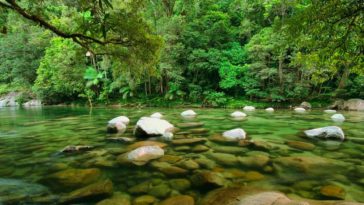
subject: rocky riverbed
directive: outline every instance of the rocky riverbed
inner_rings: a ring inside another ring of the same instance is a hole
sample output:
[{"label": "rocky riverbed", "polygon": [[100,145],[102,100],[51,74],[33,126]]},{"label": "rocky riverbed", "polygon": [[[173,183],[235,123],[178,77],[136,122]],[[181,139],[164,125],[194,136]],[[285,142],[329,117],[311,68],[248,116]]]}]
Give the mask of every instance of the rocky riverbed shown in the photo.
[{"label": "rocky riverbed", "polygon": [[[235,119],[230,115],[236,110],[194,110],[196,115],[185,117],[179,114],[184,110],[166,110],[162,111],[153,109],[137,110],[99,109],[90,114],[83,108],[45,108],[37,110],[1,110],[0,163],[0,203],[11,204],[27,203],[32,204],[88,204],[109,205],[113,204],[134,205],[254,205],[307,205],[354,205],[364,203],[364,144],[363,113],[355,112],[341,112],[346,118],[345,122],[332,121],[331,115],[321,110],[307,111],[300,113],[288,110],[270,112],[250,109],[243,118]],[[130,120],[124,129],[108,134],[106,128],[107,122],[118,115],[126,115]],[[160,115],[152,117],[155,126],[144,128],[153,130],[153,136],[135,134],[136,126],[143,128],[143,123],[137,121],[144,116],[149,116],[158,111]],[[337,137],[332,137],[332,130],[317,134],[318,137],[307,135],[304,131],[333,125]],[[165,120],[163,129],[155,127],[160,120]],[[328,132],[330,137],[326,138]]]}]

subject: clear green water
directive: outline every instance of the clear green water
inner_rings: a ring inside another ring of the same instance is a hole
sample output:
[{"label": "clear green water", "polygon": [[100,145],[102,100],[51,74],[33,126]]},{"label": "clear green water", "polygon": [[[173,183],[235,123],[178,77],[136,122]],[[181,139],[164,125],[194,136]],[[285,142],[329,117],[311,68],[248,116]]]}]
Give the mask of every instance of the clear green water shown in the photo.
[{"label": "clear green water", "polygon": [[[127,115],[131,120],[126,133],[122,136],[131,136],[133,126],[140,117],[149,115],[157,111],[163,113],[166,119],[175,125],[182,122],[194,121],[204,123],[204,127],[210,131],[206,134],[190,134],[189,137],[209,137],[215,133],[220,133],[227,130],[240,127],[246,131],[250,139],[268,142],[276,148],[269,150],[263,150],[271,159],[266,168],[253,168],[240,165],[225,165],[217,163],[216,167],[211,170],[225,174],[230,170],[256,171],[264,175],[264,179],[252,180],[235,180],[227,178],[230,184],[252,185],[282,191],[288,194],[317,199],[326,199],[319,192],[320,186],[327,184],[336,184],[344,188],[346,192],[345,199],[364,202],[364,160],[364,112],[341,112],[348,119],[343,123],[335,123],[330,118],[331,114],[326,114],[321,110],[316,110],[301,114],[295,113],[290,110],[280,110],[270,114],[261,109],[254,112],[248,112],[248,117],[242,121],[234,121],[228,115],[235,110],[217,109],[194,109],[199,115],[194,119],[187,120],[180,117],[180,113],[184,109],[142,109],[96,108],[91,111],[86,108],[54,107],[48,107],[39,109],[20,109],[0,108],[0,179],[17,179],[30,183],[42,184],[42,179],[66,166],[74,168],[99,168],[102,172],[103,177],[112,180],[114,187],[114,192],[118,191],[130,194],[134,198],[142,194],[129,193],[131,187],[151,179],[159,179],[164,182],[176,178],[185,178],[189,180],[196,170],[184,176],[167,176],[147,164],[140,167],[125,167],[116,163],[116,158],[125,148],[128,144],[107,141],[106,138],[114,136],[106,133],[106,121],[120,115]],[[281,173],[274,169],[274,161],[281,157],[294,155],[318,156],[342,162],[348,163],[348,173],[343,174],[334,170],[323,170],[325,174],[316,177],[288,169]],[[342,143],[326,141],[305,139],[300,136],[303,130],[330,125],[336,125],[341,126],[347,137],[357,140],[349,140]],[[67,145],[90,145],[95,147],[90,151],[66,155],[57,153]],[[205,153],[194,153],[190,151],[175,151],[176,146],[169,144],[166,150],[166,154],[177,155],[187,158],[195,159],[208,154]],[[317,145],[313,151],[304,151],[292,148],[285,144],[289,140],[308,142]],[[192,186],[180,193],[193,195],[197,200],[203,197],[209,189]],[[65,194],[73,190],[59,186],[58,190],[49,188],[49,192],[56,196]],[[209,152],[216,152],[215,148],[221,151],[221,146],[239,147],[235,145],[220,145],[209,141],[206,145],[211,148]],[[12,200],[14,204],[33,201],[31,196],[19,197]],[[6,194],[15,193],[3,188],[0,180],[0,200],[6,200]],[[253,152],[255,148],[243,148],[244,152],[233,154],[237,156],[246,156]],[[300,186],[296,184],[303,181],[312,182],[309,187]],[[283,177],[286,175],[293,176],[294,180]],[[102,159],[104,163],[96,163],[97,159]],[[181,129],[181,132],[188,132],[188,129]],[[177,139],[186,135],[176,135]]]}]

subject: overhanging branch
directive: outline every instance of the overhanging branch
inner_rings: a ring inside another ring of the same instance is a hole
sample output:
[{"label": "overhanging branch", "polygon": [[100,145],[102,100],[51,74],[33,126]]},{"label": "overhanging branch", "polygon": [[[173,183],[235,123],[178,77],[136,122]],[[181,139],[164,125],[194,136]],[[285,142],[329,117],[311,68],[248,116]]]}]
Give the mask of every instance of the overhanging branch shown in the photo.
[{"label": "overhanging branch", "polygon": [[126,45],[129,43],[127,39],[126,40],[121,38],[117,39],[105,40],[104,41],[96,38],[79,33],[71,33],[65,32],[57,28],[40,17],[36,15],[30,13],[23,8],[18,5],[15,0],[6,0],[6,4],[5,2],[0,2],[0,7],[4,7],[3,8],[12,10],[19,14],[25,18],[39,24],[42,27],[51,31],[57,35],[64,38],[68,38],[71,39],[78,44],[87,49],[89,49],[89,44],[95,43],[100,45],[115,44],[122,45]]}]

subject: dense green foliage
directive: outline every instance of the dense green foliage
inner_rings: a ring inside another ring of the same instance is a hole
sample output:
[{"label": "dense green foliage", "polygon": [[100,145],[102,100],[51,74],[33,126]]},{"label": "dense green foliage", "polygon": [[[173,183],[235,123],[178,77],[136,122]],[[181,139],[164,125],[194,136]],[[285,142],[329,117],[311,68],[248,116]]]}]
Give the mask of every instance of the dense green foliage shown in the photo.
[{"label": "dense green foliage", "polygon": [[[22,0],[20,6],[38,17],[28,20],[14,10],[6,7],[10,1],[2,0],[0,19],[0,83],[2,90],[9,90],[9,85],[16,85],[28,88],[48,103],[56,103],[86,99],[91,106],[93,102],[108,102],[117,100],[133,102],[139,101],[162,102],[188,102],[208,106],[221,106],[237,104],[246,100],[262,102],[289,103],[305,99],[314,100],[323,100],[338,98],[364,97],[364,3],[358,0],[303,1],[269,0],[140,0],[136,1],[116,0],[80,1],[76,3],[66,0],[54,2],[47,0],[36,3]],[[56,29],[46,27],[39,19],[44,19]],[[75,38],[64,35],[73,33],[81,34]],[[36,26],[39,22],[43,27]]]}]

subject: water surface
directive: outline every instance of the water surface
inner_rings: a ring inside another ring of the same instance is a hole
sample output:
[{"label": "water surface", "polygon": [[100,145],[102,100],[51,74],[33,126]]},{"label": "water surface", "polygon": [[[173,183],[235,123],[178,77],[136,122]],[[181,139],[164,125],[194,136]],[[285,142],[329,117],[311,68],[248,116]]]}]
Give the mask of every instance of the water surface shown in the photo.
[{"label": "water surface", "polygon": [[[318,199],[328,199],[320,193],[320,187],[329,184],[335,184],[344,189],[346,193],[344,198],[348,200],[364,202],[364,161],[364,112],[339,112],[345,115],[347,120],[342,123],[335,123],[330,118],[331,114],[326,114],[321,110],[315,110],[301,114],[295,113],[290,110],[280,110],[270,113],[260,110],[249,112],[245,120],[237,121],[230,118],[229,114],[235,110],[219,109],[195,109],[199,116],[194,119],[183,119],[179,114],[184,109],[162,109],[152,108],[144,109],[130,108],[126,109],[114,108],[94,108],[91,112],[88,108],[78,107],[46,107],[42,108],[24,109],[0,108],[0,179],[0,202],[8,200],[15,204],[26,202],[33,203],[34,197],[31,190],[25,189],[15,197],[10,200],[7,196],[12,194],[7,189],[9,179],[24,182],[23,187],[29,184],[45,186],[48,194],[56,197],[72,192],[75,188],[50,186],[43,180],[53,173],[70,168],[97,168],[101,170],[102,177],[110,179],[113,183],[114,192],[122,192],[130,194],[132,198],[151,193],[131,193],[130,188],[149,180],[157,180],[157,183],[164,183],[174,179],[187,179],[193,184],[185,190],[177,191],[170,187],[172,192],[158,198],[161,200],[172,194],[188,194],[194,196],[197,201],[213,188],[194,185],[193,176],[197,171],[206,170],[220,173],[226,178],[227,186],[238,184],[246,186],[255,186],[277,190],[296,196]],[[193,137],[203,137],[208,138],[215,134],[234,128],[242,128],[247,132],[250,139],[267,142],[272,146],[271,150],[240,147],[236,144],[221,144],[209,141],[205,145],[211,149],[206,152],[193,152],[191,147],[182,149],[167,142],[166,154],[179,156],[195,160],[201,157],[211,159],[209,153],[228,153],[238,157],[250,156],[256,153],[269,156],[270,161],[263,167],[247,167],[238,163],[234,165],[217,162],[215,168],[205,168],[201,167],[197,170],[189,170],[187,175],[167,175],[159,171],[148,164],[140,167],[119,165],[116,161],[117,156],[124,152],[129,144],[108,141],[107,138],[115,136],[106,133],[106,122],[116,116],[123,115],[128,116],[131,121],[124,136],[132,136],[133,126],[140,117],[149,115],[157,111],[163,113],[165,119],[176,125],[185,122],[202,122],[208,132],[193,134],[189,128],[181,129],[176,138]],[[341,170],[322,170],[323,174],[316,176],[287,168],[280,170],[275,165],[274,160],[291,156],[307,156],[322,157],[345,163],[348,173]],[[333,125],[341,126],[349,140],[343,142],[306,139],[302,137],[302,130]],[[59,151],[67,145],[90,145],[94,147],[92,150],[74,154],[60,154]],[[300,141],[315,144],[315,149],[308,151],[293,148],[286,145],[287,141]],[[257,173],[264,177],[247,178],[231,177],[225,173],[236,173],[236,170],[246,173]],[[241,148],[243,151],[232,153],[234,148]],[[83,202],[93,204],[95,199]],[[304,186],[302,182],[307,182],[308,186]]]}]

